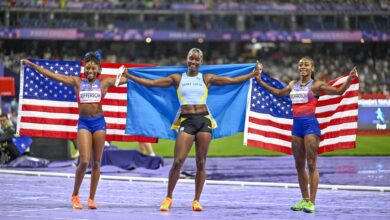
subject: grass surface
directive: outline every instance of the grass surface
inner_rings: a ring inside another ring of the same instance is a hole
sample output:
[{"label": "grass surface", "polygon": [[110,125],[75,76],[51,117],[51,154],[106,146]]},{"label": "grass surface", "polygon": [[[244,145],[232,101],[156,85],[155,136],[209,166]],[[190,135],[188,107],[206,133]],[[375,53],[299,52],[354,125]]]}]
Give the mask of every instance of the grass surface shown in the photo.
[{"label": "grass surface", "polygon": [[[243,146],[243,135],[242,133],[229,137],[213,140],[209,149],[208,157],[225,157],[248,156],[281,156],[285,154],[253,147],[249,147]],[[390,136],[357,136],[357,145],[356,149],[340,150],[323,154],[325,156],[390,156]],[[173,157],[173,153],[174,141],[160,139],[158,143],[153,145],[156,154],[165,157]],[[122,149],[138,149],[138,144],[134,142],[113,142],[112,144]],[[194,157],[194,148],[193,146],[189,155],[190,157]]]}]

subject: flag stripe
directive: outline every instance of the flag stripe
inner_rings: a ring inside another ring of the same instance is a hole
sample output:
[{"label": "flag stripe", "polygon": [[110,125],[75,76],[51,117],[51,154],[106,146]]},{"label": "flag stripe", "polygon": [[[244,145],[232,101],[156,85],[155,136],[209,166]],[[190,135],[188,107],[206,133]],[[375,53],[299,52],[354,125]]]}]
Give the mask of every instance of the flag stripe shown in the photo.
[{"label": "flag stripe", "polygon": [[316,110],[316,117],[319,118],[323,118],[330,117],[334,114],[340,112],[342,112],[351,110],[356,110],[358,107],[358,103],[356,102],[357,103],[353,103],[346,105],[339,105],[334,109],[335,106],[333,105],[330,106],[331,109],[327,111],[323,111],[323,108],[318,114]]},{"label": "flag stripe", "polygon": [[282,140],[278,138],[271,138],[260,135],[255,134],[251,133],[248,134],[248,139],[250,140],[254,140],[265,143],[278,145],[283,147],[287,147],[291,148],[291,139],[288,141]]},{"label": "flag stripe", "polygon": [[290,130],[292,129],[292,125],[290,124],[282,124],[266,119],[262,119],[249,116],[249,122],[254,123],[260,125],[266,124],[270,126],[284,130]]},{"label": "flag stripe", "polygon": [[357,97],[352,97],[354,98],[346,98],[340,101],[339,103],[335,104],[329,102],[325,103],[328,105],[324,106],[321,106],[316,108],[316,112],[317,114],[320,113],[331,110],[337,111],[337,107],[344,106],[350,104],[355,104],[353,103],[357,102]]},{"label": "flag stripe", "polygon": [[327,127],[337,125],[342,125],[344,123],[352,122],[356,122],[358,120],[357,116],[349,116],[345,117],[331,119],[329,120],[331,121],[327,122],[320,123],[320,128],[321,130],[326,128]]},{"label": "flag stripe", "polygon": [[[21,72],[21,79],[20,102],[18,124],[19,133],[23,135],[43,137],[62,138],[76,138],[77,134],[78,112],[78,105],[76,99],[76,95],[72,87],[63,84],[43,76],[31,68],[22,65]],[[127,110],[127,89],[126,85],[120,85],[122,86],[109,88],[102,102],[102,106],[107,126],[107,132],[106,139],[120,141],[138,141],[157,142],[157,138],[151,138],[140,136],[125,135],[124,130],[126,126]],[[33,60],[33,62],[44,68],[48,69],[56,73],[71,76],[78,76],[85,77],[84,70],[80,62],[37,60]],[[105,77],[115,78],[119,68],[122,64],[118,64],[102,63],[102,72],[99,78],[101,79]],[[140,65],[124,64],[127,67],[143,67],[152,65]]]},{"label": "flag stripe", "polygon": [[352,142],[343,142],[341,145],[340,143],[327,145],[326,146],[322,146],[318,149],[318,153],[324,153],[333,151],[337,150],[348,149],[355,148],[356,146],[356,142],[354,141],[350,141]]},{"label": "flag stripe", "polygon": [[56,124],[65,125],[71,125],[76,126],[77,124],[77,120],[65,119],[55,119],[51,118],[33,117],[22,117],[22,119],[21,119],[23,123],[28,123],[41,124],[45,123],[46,124],[58,125]]},{"label": "flag stripe", "polygon": [[325,124],[329,122],[333,119],[343,118],[351,116],[357,116],[358,114],[358,110],[356,109],[352,109],[354,110],[348,110],[341,112],[334,112],[336,113],[332,114],[332,117],[318,117],[316,114],[318,122],[321,124]]},{"label": "flag stripe", "polygon": [[67,108],[56,107],[33,105],[23,105],[22,107],[22,111],[33,111],[42,113],[43,112],[59,113],[74,114],[78,114],[78,108],[71,108],[73,107]]},{"label": "flag stripe", "polygon": [[325,128],[322,131],[321,129],[321,134],[326,134],[324,133],[332,132],[345,129],[352,129],[356,128],[355,122],[350,122],[348,123],[344,123],[339,125],[329,126]]},{"label": "flag stripe", "polygon": [[250,125],[250,129],[251,128],[262,131],[274,132],[283,135],[290,136],[291,134],[291,129],[286,130],[264,124],[259,124],[247,123]]},{"label": "flag stripe", "polygon": [[321,135],[321,141],[326,139],[335,138],[343,136],[347,136],[356,134],[357,130],[358,129],[351,128],[353,129],[347,129],[339,130],[331,132],[327,132],[327,133]]},{"label": "flag stripe", "polygon": [[356,135],[347,135],[343,136],[340,136],[336,138],[332,138],[324,139],[324,140],[320,142],[320,147],[327,146],[325,145],[342,144],[344,142],[350,142],[355,141],[356,137]]},{"label": "flag stripe", "polygon": [[40,130],[35,130],[23,128],[21,128],[20,131],[20,133],[26,136],[41,137],[51,137],[67,139],[76,139],[77,135],[77,133],[73,132],[68,132],[64,131],[58,132],[58,131]]},{"label": "flag stripe", "polygon": [[291,140],[291,135],[283,135],[278,133],[272,132],[261,130],[256,129],[252,128],[248,128],[248,132],[251,133],[265,137],[270,138],[280,138],[282,140],[290,142]]},{"label": "flag stripe", "polygon": [[345,95],[341,97],[342,96],[333,97],[326,100],[319,100],[317,104],[317,107],[328,106],[326,105],[334,104],[338,104],[345,98],[354,98],[358,96],[358,91],[356,90],[350,91],[348,90]]},{"label": "flag stripe", "polygon": [[278,144],[273,144],[267,143],[260,141],[259,141],[255,139],[248,139],[247,145],[250,146],[262,148],[268,150],[278,151],[279,152],[288,154],[292,154],[292,151],[290,147],[284,147]]}]

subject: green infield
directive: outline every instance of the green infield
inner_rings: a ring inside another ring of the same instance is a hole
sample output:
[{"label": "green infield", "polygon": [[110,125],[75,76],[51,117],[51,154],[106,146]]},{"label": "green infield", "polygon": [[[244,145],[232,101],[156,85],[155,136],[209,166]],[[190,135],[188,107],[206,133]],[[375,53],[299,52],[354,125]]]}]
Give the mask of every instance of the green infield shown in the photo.
[{"label": "green infield", "polygon": [[[212,140],[208,155],[211,157],[225,157],[248,156],[281,156],[285,154],[253,147],[247,147],[242,144],[243,134],[241,133],[236,135],[219,139]],[[390,156],[390,136],[357,136],[357,148],[345,150],[340,150],[328,153],[322,154],[324,156]],[[173,153],[174,141],[160,139],[158,143],[152,145],[157,155],[164,157],[173,157]],[[122,149],[138,149],[138,144],[133,142],[113,142],[112,144]],[[189,154],[190,158],[194,156],[194,146]]]}]

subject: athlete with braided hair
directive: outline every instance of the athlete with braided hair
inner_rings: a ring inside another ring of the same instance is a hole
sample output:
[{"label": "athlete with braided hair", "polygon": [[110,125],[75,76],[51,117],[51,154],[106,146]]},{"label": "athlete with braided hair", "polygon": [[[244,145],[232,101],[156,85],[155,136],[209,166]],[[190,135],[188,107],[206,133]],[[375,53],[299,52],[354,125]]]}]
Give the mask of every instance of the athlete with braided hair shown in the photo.
[{"label": "athlete with braided hair", "polygon": [[[23,64],[29,66],[45,76],[74,87],[77,97],[79,117],[78,122],[77,144],[79,148],[80,158],[76,173],[73,193],[71,198],[72,204],[74,209],[82,209],[83,207],[80,201],[79,190],[92,155],[92,169],[90,191],[88,202],[88,208],[96,210],[97,206],[94,199],[100,176],[100,166],[106,135],[106,124],[102,108],[102,101],[109,87],[115,86],[116,78],[104,78],[100,80],[98,78],[101,73],[101,55],[98,51],[86,53],[83,60],[85,63],[84,69],[85,79],[78,76],[68,76],[61,74],[57,74],[49,70],[43,68],[35,64],[28,60],[22,60]],[[124,77],[119,79],[119,84],[124,84],[128,80]]]}]

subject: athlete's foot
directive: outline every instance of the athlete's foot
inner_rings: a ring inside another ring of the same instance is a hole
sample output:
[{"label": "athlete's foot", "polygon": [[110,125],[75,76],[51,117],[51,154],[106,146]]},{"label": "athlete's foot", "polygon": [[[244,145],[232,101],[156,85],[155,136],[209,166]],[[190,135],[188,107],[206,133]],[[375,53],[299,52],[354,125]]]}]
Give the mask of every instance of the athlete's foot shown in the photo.
[{"label": "athlete's foot", "polygon": [[304,199],[303,199],[296,204],[296,205],[291,207],[291,210],[296,211],[301,211],[305,208],[304,207],[308,205],[308,201]]},{"label": "athlete's foot", "polygon": [[173,203],[173,200],[171,198],[167,197],[163,200],[161,207],[160,205],[160,211],[169,211],[170,208]]},{"label": "athlete's foot", "polygon": [[82,209],[83,207],[80,201],[80,199],[78,195],[73,195],[71,198],[72,206],[73,204],[73,209]]},{"label": "athlete's foot", "polygon": [[194,200],[192,203],[192,210],[195,211],[202,211],[203,209],[201,205],[198,200]]},{"label": "athlete's foot", "polygon": [[96,209],[97,207],[97,206],[94,200],[90,199],[88,199],[88,208],[91,209]]},{"label": "athlete's foot", "polygon": [[307,213],[311,213],[315,212],[315,206],[310,200],[305,207],[304,206],[303,211]]}]

